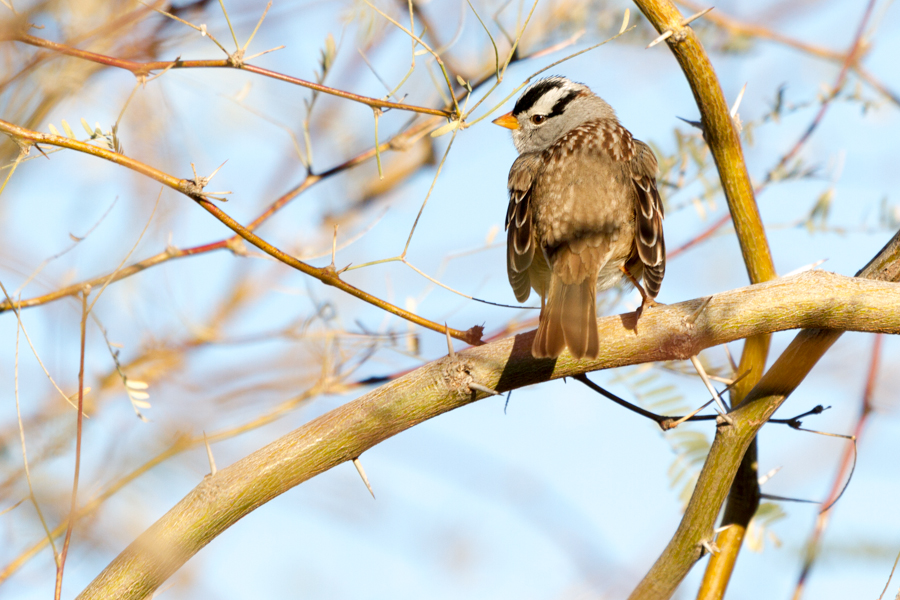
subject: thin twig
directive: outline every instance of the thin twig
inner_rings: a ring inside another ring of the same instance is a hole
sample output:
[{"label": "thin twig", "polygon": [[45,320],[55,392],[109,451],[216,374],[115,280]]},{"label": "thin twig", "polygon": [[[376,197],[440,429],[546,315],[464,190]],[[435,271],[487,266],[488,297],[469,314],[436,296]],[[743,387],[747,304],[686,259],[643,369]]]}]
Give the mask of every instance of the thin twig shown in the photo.
[{"label": "thin twig", "polygon": [[45,517],[35,494],[32,481],[29,464],[25,436],[25,430],[22,418],[21,412],[19,392],[19,346],[21,326],[17,322],[14,371],[14,392],[16,404],[17,421],[23,458],[24,471],[27,485],[29,490],[29,499],[34,507],[45,533],[46,539],[50,543],[55,565],[59,566],[59,553],[54,542]]},{"label": "thin twig", "polygon": [[[897,565],[900,560],[900,553],[898,553],[897,557],[894,562],[888,579],[883,590],[878,599],[878,600],[882,600],[887,590],[894,573],[896,569]],[[900,594],[900,592],[897,593]]]},{"label": "thin twig", "polygon": [[88,312],[87,291],[82,291],[82,308],[80,326],[80,352],[78,382],[78,395],[76,425],[75,461],[68,524],[62,548],[60,553],[56,571],[55,600],[60,600],[61,596],[64,567],[76,519],[77,497],[80,473],[82,443],[83,421],[84,386],[84,371],[86,340],[86,327]]},{"label": "thin twig", "polygon": [[[126,167],[151,178],[191,198],[216,218],[245,240],[279,261],[338,289],[400,317],[442,334],[444,329],[438,324],[376,297],[340,279],[338,274],[325,268],[316,268],[293,257],[265,241],[221,210],[203,195],[202,188],[196,181],[177,178],[136,160],[103,148],[61,136],[37,132],[0,120],[0,131],[28,143],[44,143],[81,151]],[[481,328],[477,326],[465,331],[454,330],[454,337],[472,344],[480,344]]]},{"label": "thin twig", "polygon": [[[108,66],[128,70],[138,76],[147,76],[153,71],[167,69],[217,68],[237,68],[227,59],[192,60],[180,61],[154,61],[142,62],[116,58],[74,48],[27,34],[21,33],[14,39],[17,41]],[[438,116],[450,117],[454,114],[449,111],[399,103],[363,96],[293,77],[249,64],[242,64],[241,70],[304,87],[320,92],[350,100],[373,107],[398,109]]]},{"label": "thin twig", "polygon": [[791,148],[781,158],[774,168],[769,171],[766,178],[766,182],[771,181],[774,175],[782,169],[802,148],[822,121],[829,107],[844,85],[848,73],[859,51],[865,29],[876,0],[870,0],[867,4],[853,40],[844,60],[838,75],[828,94],[823,100],[817,113],[804,132]]}]

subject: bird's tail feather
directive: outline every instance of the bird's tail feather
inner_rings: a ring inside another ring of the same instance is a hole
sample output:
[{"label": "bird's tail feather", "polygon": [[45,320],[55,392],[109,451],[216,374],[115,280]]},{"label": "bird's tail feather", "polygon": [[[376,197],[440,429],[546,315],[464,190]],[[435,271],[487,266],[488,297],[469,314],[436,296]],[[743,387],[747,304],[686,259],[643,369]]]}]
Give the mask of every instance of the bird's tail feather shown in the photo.
[{"label": "bird's tail feather", "polygon": [[573,358],[596,358],[599,353],[599,336],[596,324],[596,290],[594,280],[589,277],[580,283],[570,284],[563,284],[558,276],[552,275],[546,302],[541,310],[539,326],[532,347],[532,355],[537,358],[557,358],[567,346]]}]

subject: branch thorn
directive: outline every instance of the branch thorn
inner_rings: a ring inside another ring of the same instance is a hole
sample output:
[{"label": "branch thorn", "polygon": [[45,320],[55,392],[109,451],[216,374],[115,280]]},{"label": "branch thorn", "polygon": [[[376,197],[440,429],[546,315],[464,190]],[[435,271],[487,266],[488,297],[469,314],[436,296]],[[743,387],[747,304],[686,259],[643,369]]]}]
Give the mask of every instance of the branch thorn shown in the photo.
[{"label": "branch thorn", "polygon": [[686,18],[681,21],[679,30],[677,33],[671,28],[667,29],[658,37],[645,47],[648,49],[675,35],[675,41],[684,41],[686,34],[682,29],[709,12],[715,7],[710,7]]},{"label": "branch thorn", "polygon": [[364,470],[358,457],[351,460],[367,488],[374,500],[375,499],[375,495]]},{"label": "branch thorn", "polygon": [[821,259],[809,264],[802,266],[783,275],[780,277],[788,277],[802,273],[808,271],[813,270],[828,260],[826,257],[825,259]]},{"label": "branch thorn", "polygon": [[474,382],[470,382],[468,385],[469,389],[473,391],[473,392],[478,391],[493,395],[499,396],[503,394],[501,394],[495,390],[484,385]]},{"label": "branch thorn", "polygon": [[698,121],[694,121],[680,117],[675,117],[696,128],[705,133],[705,131],[702,122]]},{"label": "branch thorn", "polygon": [[689,325],[693,325],[696,321],[699,316],[707,307],[713,298],[713,296],[707,296],[698,308],[690,315],[684,319],[684,322]]},{"label": "branch thorn", "polygon": [[205,445],[210,466],[210,476],[217,474],[217,469],[214,457],[209,443],[206,435],[204,430],[203,434],[204,440]]},{"label": "branch thorn", "polygon": [[728,424],[733,424],[733,421],[727,416],[728,409],[715,388],[712,384],[704,368],[698,359],[696,354],[689,359],[697,371],[708,390],[717,404],[721,411],[721,415]]},{"label": "branch thorn", "polygon": [[334,224],[333,238],[331,258],[331,263],[330,265],[332,272],[335,268],[336,243],[338,228],[338,224]]},{"label": "branch thorn", "polygon": [[772,469],[758,478],[758,485],[761,486],[773,477],[776,473],[782,469],[782,466],[779,466]]},{"label": "branch thorn", "polygon": [[[716,399],[711,399],[693,411],[687,414],[676,420],[665,423],[665,425],[663,428],[664,431],[675,428],[684,422],[689,420],[702,410],[711,404]],[[661,427],[663,426],[663,423],[660,423]]]},{"label": "branch thorn", "polygon": [[667,39],[674,33],[671,29],[667,29],[663,34],[658,37],[648,44],[645,49],[649,49]]},{"label": "branch thorn", "polygon": [[741,103],[747,87],[747,83],[745,83],[738,95],[729,113],[732,119],[736,117],[739,107]]},{"label": "branch thorn", "polygon": [[717,554],[720,550],[714,541],[704,540],[699,543],[707,553],[712,554]]},{"label": "branch thorn", "polygon": [[693,15],[682,20],[681,23],[682,26],[686,26],[710,12],[715,7],[710,7],[698,12]]},{"label": "branch thorn", "polygon": [[727,524],[714,529],[714,533],[717,535],[729,529],[734,525],[732,524]]},{"label": "branch thorn", "polygon": [[456,355],[450,334],[450,330],[449,326],[445,323],[445,330],[448,348],[448,353],[451,359],[456,360]]},{"label": "branch thorn", "polygon": [[742,123],[740,118],[738,115],[738,109],[742,100],[748,84],[745,83],[737,97],[729,113],[733,123],[739,133],[742,131]]},{"label": "branch thorn", "polygon": [[226,160],[208,176],[202,177],[198,175],[194,163],[191,163],[192,170],[195,178],[191,180],[186,180],[187,185],[183,186],[186,194],[197,197],[208,198],[227,202],[227,198],[216,197],[233,193],[229,191],[215,192],[204,192],[204,189],[227,161]]}]

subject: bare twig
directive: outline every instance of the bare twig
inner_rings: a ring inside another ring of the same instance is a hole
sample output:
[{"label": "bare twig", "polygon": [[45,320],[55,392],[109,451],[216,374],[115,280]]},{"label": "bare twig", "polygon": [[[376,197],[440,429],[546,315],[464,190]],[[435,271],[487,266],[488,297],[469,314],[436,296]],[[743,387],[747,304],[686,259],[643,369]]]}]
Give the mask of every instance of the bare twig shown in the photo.
[{"label": "bare twig", "polygon": [[843,87],[849,70],[855,61],[860,50],[864,32],[876,0],[869,0],[857,28],[855,35],[836,79],[829,92],[823,100],[817,113],[804,132],[791,148],[781,158],[777,164],[768,174],[766,178],[766,183],[772,180],[774,174],[781,170],[800,150],[806,143],[823,119],[831,103]]},{"label": "bare twig", "polygon": [[86,324],[89,310],[87,301],[88,291],[82,291],[82,309],[80,325],[80,352],[78,382],[78,396],[76,422],[75,463],[68,523],[62,548],[57,565],[56,573],[55,600],[60,600],[62,588],[63,573],[74,527],[77,504],[77,495],[80,475],[83,423],[84,383],[84,370],[86,339]]},{"label": "bare twig", "polygon": [[[16,41],[108,66],[127,70],[139,77],[148,77],[153,71],[169,69],[214,68],[237,68],[229,59],[219,59],[180,61],[154,61],[142,62],[111,57],[75,48],[47,40],[25,33],[21,33],[16,36]],[[239,67],[245,71],[311,89],[323,93],[339,97],[372,107],[405,110],[431,115],[449,117],[453,114],[449,111],[399,103],[367,97],[290,76],[252,65],[243,64]]]},{"label": "bare twig", "polygon": [[[33,131],[0,120],[0,131],[29,144],[42,143],[78,150],[134,170],[188,196],[242,238],[277,260],[325,283],[398,316],[442,334],[444,330],[440,325],[378,298],[343,281],[333,269],[313,267],[291,256],[263,240],[248,228],[241,225],[203,196],[202,186],[196,181],[177,178],[136,160],[103,148],[61,136]],[[482,328],[477,326],[465,331],[453,330],[453,336],[474,345],[480,342]]]}]

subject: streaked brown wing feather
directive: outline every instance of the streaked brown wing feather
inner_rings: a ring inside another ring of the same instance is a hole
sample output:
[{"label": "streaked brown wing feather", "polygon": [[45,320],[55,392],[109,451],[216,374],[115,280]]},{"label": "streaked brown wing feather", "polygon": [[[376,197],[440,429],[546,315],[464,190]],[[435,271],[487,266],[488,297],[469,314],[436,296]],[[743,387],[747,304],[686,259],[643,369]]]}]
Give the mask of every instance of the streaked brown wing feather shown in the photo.
[{"label": "streaked brown wing feather", "polygon": [[665,271],[665,246],[662,221],[664,216],[663,205],[656,186],[657,161],[651,149],[645,143],[635,140],[637,151],[632,161],[632,173],[636,202],[635,242],[638,254],[644,266],[643,277],[647,293],[653,298],[658,294]]},{"label": "streaked brown wing feather", "polygon": [[509,280],[518,301],[523,302],[529,297],[531,288],[529,270],[533,263],[536,246],[534,242],[533,211],[531,204],[531,193],[535,174],[540,163],[539,156],[528,154],[519,157],[512,165],[508,179],[509,203],[506,220],[507,236],[507,268]]},{"label": "streaked brown wing feather", "polygon": [[[525,258],[515,254],[514,248],[515,244],[513,237],[517,234],[515,229],[511,228],[508,230],[507,253],[507,265],[508,279],[518,302],[524,302],[528,299],[531,290],[530,279],[527,267],[521,271],[517,269],[516,263],[518,259]],[[529,256],[528,261],[530,267],[531,259]]]}]

